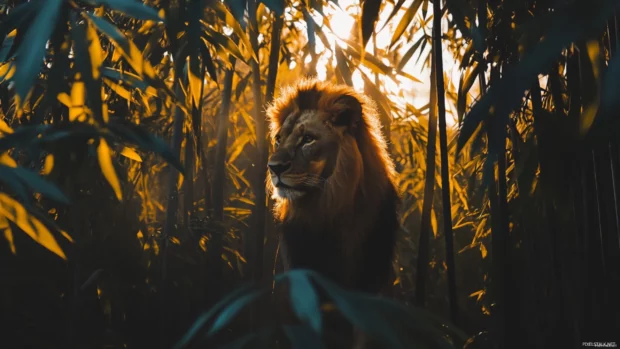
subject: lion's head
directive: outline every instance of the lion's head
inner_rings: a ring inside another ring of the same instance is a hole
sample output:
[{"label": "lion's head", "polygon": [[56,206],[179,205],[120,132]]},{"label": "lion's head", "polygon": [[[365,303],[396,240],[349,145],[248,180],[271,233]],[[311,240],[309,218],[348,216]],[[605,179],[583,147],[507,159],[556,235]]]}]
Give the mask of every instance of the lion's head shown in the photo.
[{"label": "lion's head", "polygon": [[369,199],[381,199],[387,188],[394,192],[394,166],[388,155],[374,106],[370,100],[348,87],[315,80],[305,80],[284,90],[281,95],[268,110],[271,134],[275,149],[268,162],[270,178],[268,184],[276,201],[276,212],[282,219],[297,206],[317,202],[337,215],[338,208],[350,206],[353,198],[360,194]]}]

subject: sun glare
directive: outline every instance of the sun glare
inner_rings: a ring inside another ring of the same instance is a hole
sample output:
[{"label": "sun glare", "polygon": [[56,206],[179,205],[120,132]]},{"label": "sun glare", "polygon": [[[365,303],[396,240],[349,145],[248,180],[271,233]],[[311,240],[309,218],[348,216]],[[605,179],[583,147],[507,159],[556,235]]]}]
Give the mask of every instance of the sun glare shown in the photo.
[{"label": "sun glare", "polygon": [[[359,16],[359,3],[352,0],[340,0],[337,6],[331,3],[323,9],[326,18],[324,22],[323,16],[313,11],[309,13],[316,23],[321,27],[327,41],[330,45],[329,49],[325,47],[323,41],[317,37],[316,43],[317,61],[316,67],[317,77],[324,80],[327,76],[328,67],[337,68],[337,61],[332,56],[332,50],[337,45],[344,49],[348,46],[346,42],[351,36],[356,20]],[[430,67],[424,65],[424,58],[430,53],[430,41],[425,47],[420,60],[417,52],[404,66],[402,71],[407,74],[416,78],[419,82],[414,81],[402,75],[396,75],[393,79],[383,75],[378,76],[382,90],[401,110],[406,110],[407,103],[418,109],[427,105],[429,100],[430,74]],[[388,3],[384,5],[376,26],[376,49],[381,52],[387,52],[397,23],[405,12],[407,8],[402,8],[396,16],[385,25],[394,6]],[[450,51],[443,49],[443,60],[446,84],[458,85],[461,73],[458,68],[458,64]],[[365,83],[362,73],[372,81],[376,81],[374,72],[360,64],[352,74],[353,87],[359,91],[363,91]],[[432,21],[426,20],[426,27],[424,31],[416,29],[409,43],[399,48],[401,56],[416,42],[424,35],[430,35]],[[456,124],[456,107],[447,102],[446,107],[448,125],[452,126]],[[413,22],[416,27],[424,24],[421,14],[417,14]],[[369,54],[376,54],[374,43],[369,43],[366,48]],[[395,65],[386,58],[382,58],[383,63],[387,66]],[[432,8],[428,8],[427,19],[432,15]],[[307,56],[304,63],[309,64],[312,58]],[[305,23],[301,22],[299,26],[305,31]],[[448,22],[444,21],[443,26],[447,26]],[[291,69],[296,66],[291,64]]]}]

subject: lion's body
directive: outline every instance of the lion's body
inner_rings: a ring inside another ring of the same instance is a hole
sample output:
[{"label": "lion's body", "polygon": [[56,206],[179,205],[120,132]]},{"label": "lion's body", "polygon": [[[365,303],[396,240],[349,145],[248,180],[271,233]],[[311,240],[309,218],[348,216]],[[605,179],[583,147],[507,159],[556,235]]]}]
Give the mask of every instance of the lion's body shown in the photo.
[{"label": "lion's body", "polygon": [[289,267],[294,268],[308,268],[325,275],[344,287],[374,293],[379,292],[388,281],[398,225],[397,207],[399,199],[395,181],[394,166],[388,154],[375,111],[370,101],[350,88],[312,80],[306,80],[283,92],[268,111],[273,137],[281,143],[270,159],[271,177],[270,186],[275,198],[275,215],[280,220]]}]

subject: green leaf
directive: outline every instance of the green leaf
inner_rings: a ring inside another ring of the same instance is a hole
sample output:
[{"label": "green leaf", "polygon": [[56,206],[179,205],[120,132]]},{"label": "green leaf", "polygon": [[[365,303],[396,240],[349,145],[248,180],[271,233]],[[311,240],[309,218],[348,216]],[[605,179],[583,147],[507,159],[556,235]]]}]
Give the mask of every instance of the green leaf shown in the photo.
[{"label": "green leaf", "polygon": [[37,174],[31,171],[25,169],[21,167],[14,168],[6,168],[5,170],[13,172],[18,178],[35,192],[37,192],[49,197],[58,202],[69,204],[70,202],[68,198],[64,194],[57,186],[52,183],[47,181]]},{"label": "green leaf", "polygon": [[305,326],[296,326],[284,325],[283,328],[284,332],[289,339],[292,345],[292,349],[322,349],[326,348],[320,337],[312,328]]},{"label": "green leaf", "polygon": [[399,40],[412,21],[419,8],[422,3],[422,0],[415,0],[412,4],[406,11],[396,28],[392,37],[391,42],[389,48],[392,48],[395,43]]},{"label": "green leaf", "polygon": [[117,122],[108,124],[109,129],[118,136],[127,141],[138,146],[142,151],[152,151],[161,156],[169,163],[177,169],[180,173],[184,173],[183,167],[178,157],[173,153],[168,144],[161,139],[143,129],[139,126],[128,122]]},{"label": "green leaf", "polygon": [[489,116],[493,118],[493,130],[489,130],[490,137],[488,146],[489,152],[487,159],[492,164],[485,164],[487,177],[492,175],[493,164],[501,147],[505,146],[505,139],[499,135],[504,133],[509,115],[513,108],[519,104],[524,92],[539,74],[544,72],[557,57],[563,48],[572,42],[579,41],[592,35],[598,35],[599,30],[616,8],[620,6],[620,0],[606,2],[600,6],[592,6],[580,2],[565,10],[556,12],[551,18],[545,18],[549,23],[545,27],[550,28],[544,33],[539,33],[542,40],[537,40],[538,44],[530,50],[521,61],[515,67],[503,67],[504,74],[498,82],[489,88],[488,92],[479,102],[475,104],[465,118],[459,134],[456,153],[460,152],[482,122]]},{"label": "green leaf", "polygon": [[2,22],[0,22],[0,44],[7,40],[6,37],[10,32],[21,24],[30,21],[33,16],[37,14],[37,11],[41,5],[42,1],[30,1],[17,6],[11,9],[8,15],[3,18]]},{"label": "green leaf", "polygon": [[290,294],[292,306],[295,313],[300,320],[305,323],[308,323],[312,329],[317,333],[320,334],[322,329],[322,322],[318,296],[313,286],[305,273],[294,270],[288,273],[290,285]]},{"label": "green leaf", "polygon": [[13,193],[23,202],[28,205],[32,204],[31,203],[32,199],[28,191],[26,186],[11,168],[6,166],[0,166],[0,181],[4,183]]},{"label": "green leaf", "polygon": [[17,128],[12,134],[7,134],[0,138],[0,152],[3,152],[13,148],[29,146],[41,133],[50,127],[50,125],[37,125],[35,126],[24,126]]},{"label": "green leaf", "polygon": [[63,2],[62,0],[46,0],[37,2],[40,6],[36,18],[32,23],[27,31],[23,40],[24,44],[21,44],[16,54],[16,71],[12,79],[15,84],[15,90],[22,103],[35,82],[36,78],[40,71],[46,51],[46,44],[53,30],[56,26],[56,22],[60,12]]},{"label": "green leaf", "polygon": [[255,292],[251,286],[245,285],[246,286],[239,287],[219,302],[208,311],[199,316],[198,318],[179,342],[174,347],[174,349],[178,349],[188,346],[193,339],[215,315],[225,307],[236,299],[252,292]]},{"label": "green leaf", "polygon": [[213,335],[221,330],[231,322],[240,311],[254,300],[266,292],[263,290],[249,293],[240,297],[234,301],[224,309],[222,311],[216,319],[213,325],[209,331],[208,330],[208,335]]},{"label": "green leaf", "polygon": [[162,22],[163,20],[158,14],[156,10],[152,8],[147,6],[141,2],[133,0],[88,0],[88,2],[97,6],[105,5],[109,8],[123,13],[133,18],[141,20],[152,20],[158,22]]},{"label": "green leaf", "polygon": [[5,62],[8,60],[11,49],[15,40],[15,36],[10,36],[5,39],[0,46],[0,62]]},{"label": "green leaf", "polygon": [[278,16],[280,16],[284,14],[285,3],[284,0],[260,0],[260,2],[264,4],[272,11]]},{"label": "green leaf", "polygon": [[108,67],[104,67],[102,71],[103,76],[124,84],[128,85],[133,88],[136,88],[145,93],[149,85],[143,81],[140,77],[136,75],[126,71],[122,71],[118,69]]},{"label": "green leaf", "polygon": [[[351,323],[373,338],[381,342],[385,347],[394,348],[430,348],[455,349],[444,337],[445,331],[439,330],[437,325],[432,324],[431,319],[419,312],[414,308],[413,312],[399,303],[391,300],[362,293],[353,292],[342,289],[326,278],[314,272],[310,272],[313,279],[324,289],[340,311]],[[446,326],[441,323],[441,327]]]}]

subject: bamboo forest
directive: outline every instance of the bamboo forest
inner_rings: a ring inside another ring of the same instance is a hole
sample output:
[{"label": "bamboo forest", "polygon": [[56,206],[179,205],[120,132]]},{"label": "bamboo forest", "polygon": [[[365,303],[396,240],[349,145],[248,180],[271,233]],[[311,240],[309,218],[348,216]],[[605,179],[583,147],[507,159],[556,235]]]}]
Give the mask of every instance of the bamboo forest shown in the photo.
[{"label": "bamboo forest", "polygon": [[[0,0],[0,349],[99,349],[272,348],[276,349],[369,348],[541,348],[617,347],[620,342],[620,0]],[[339,142],[323,160],[310,161],[306,168],[328,171],[333,161],[344,181],[308,174],[303,182],[319,189],[306,193],[290,187],[280,174],[322,145],[326,137]],[[385,280],[380,292],[370,292],[331,276],[337,274],[348,280]],[[361,174],[346,173],[348,143],[360,157]],[[371,194],[382,185],[395,189],[394,202],[372,200]],[[327,216],[355,228],[330,230],[321,225]],[[304,210],[306,223],[287,224],[276,212],[293,216]],[[325,131],[294,141],[296,131],[318,127]],[[299,203],[331,195],[327,205],[319,208]],[[346,195],[357,174],[368,186]],[[299,228],[297,245],[285,243],[291,226]],[[393,213],[394,225],[372,220],[385,213]],[[356,209],[340,216],[341,201]],[[274,160],[291,155],[293,164]],[[372,257],[383,256],[385,269]]]}]

